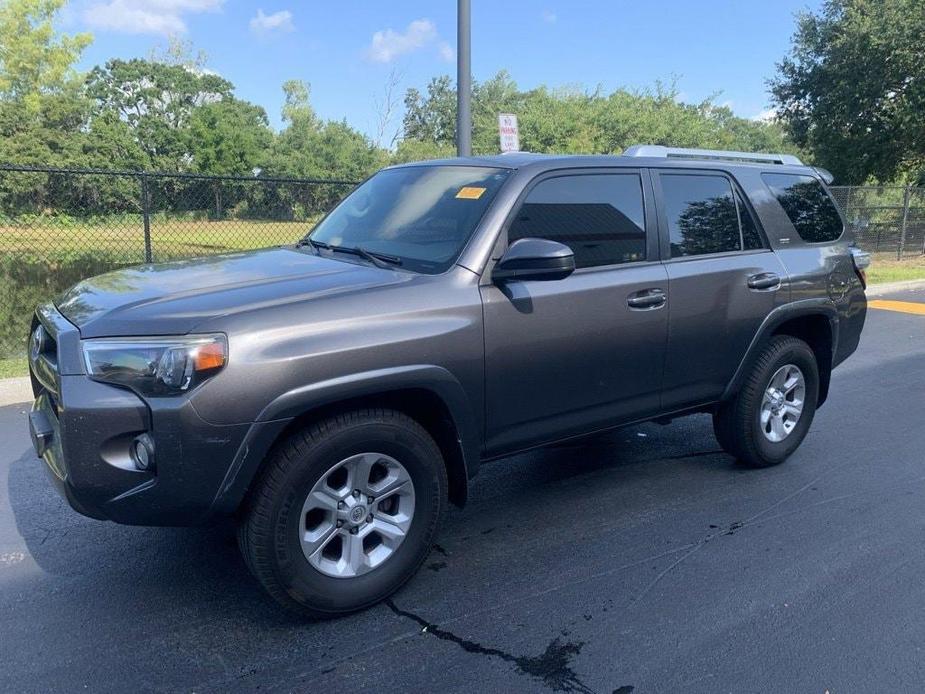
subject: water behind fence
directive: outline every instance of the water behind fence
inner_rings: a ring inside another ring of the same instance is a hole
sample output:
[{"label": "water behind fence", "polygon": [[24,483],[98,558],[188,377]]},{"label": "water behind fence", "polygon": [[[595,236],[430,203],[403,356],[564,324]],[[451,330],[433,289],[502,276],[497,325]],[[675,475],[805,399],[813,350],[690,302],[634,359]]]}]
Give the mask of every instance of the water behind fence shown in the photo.
[{"label": "water behind fence", "polygon": [[0,361],[24,357],[27,331],[35,305],[49,299],[81,279],[125,266],[292,243],[304,236],[316,220],[356,184],[348,181],[142,173],[52,169],[0,165]]},{"label": "water behind fence", "polygon": [[[154,262],[291,243],[303,236],[317,219],[356,184],[350,181],[73,170],[0,165],[0,375],[4,374],[3,360],[24,358],[27,330],[34,307],[80,280],[113,269],[146,262]],[[861,247],[874,252],[895,254],[898,258],[925,253],[925,188],[867,187],[834,187],[832,191]]]}]

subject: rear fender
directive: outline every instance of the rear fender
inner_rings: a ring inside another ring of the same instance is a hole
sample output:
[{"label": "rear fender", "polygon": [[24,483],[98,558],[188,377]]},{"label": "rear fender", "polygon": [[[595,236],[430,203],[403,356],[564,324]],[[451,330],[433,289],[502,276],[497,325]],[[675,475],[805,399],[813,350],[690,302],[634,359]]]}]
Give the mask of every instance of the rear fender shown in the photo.
[{"label": "rear fender", "polygon": [[771,311],[758,329],[721,398],[725,402],[732,398],[738,391],[747,376],[749,367],[763,347],[766,342],[780,326],[789,321],[799,317],[821,315],[827,317],[831,329],[833,358],[837,349],[838,341],[839,318],[837,308],[828,298],[813,298],[800,300],[780,306]]}]

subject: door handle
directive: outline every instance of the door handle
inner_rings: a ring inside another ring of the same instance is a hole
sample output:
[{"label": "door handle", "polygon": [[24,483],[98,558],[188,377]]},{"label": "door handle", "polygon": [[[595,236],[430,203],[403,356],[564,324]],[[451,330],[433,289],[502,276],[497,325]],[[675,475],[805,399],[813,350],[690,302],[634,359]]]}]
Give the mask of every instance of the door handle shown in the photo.
[{"label": "door handle", "polygon": [[771,290],[779,288],[781,284],[781,280],[780,276],[772,272],[761,273],[750,276],[747,281],[747,284],[750,289],[761,291]]},{"label": "door handle", "polygon": [[660,308],[665,305],[667,301],[667,297],[664,291],[657,288],[638,291],[628,296],[627,303],[631,310],[651,310]]}]

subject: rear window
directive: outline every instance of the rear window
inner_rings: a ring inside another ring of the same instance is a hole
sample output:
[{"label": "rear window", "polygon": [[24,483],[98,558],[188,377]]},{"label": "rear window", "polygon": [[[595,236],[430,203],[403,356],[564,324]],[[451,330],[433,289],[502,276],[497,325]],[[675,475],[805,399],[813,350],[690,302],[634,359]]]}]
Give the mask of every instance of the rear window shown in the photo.
[{"label": "rear window", "polygon": [[738,251],[743,250],[739,216],[730,181],[725,176],[694,174],[662,174],[660,178],[670,238],[671,258]]},{"label": "rear window", "polygon": [[818,180],[811,176],[790,174],[764,173],[762,177],[786,213],[799,235],[804,241],[816,243],[834,241],[842,235],[843,224],[834,203]]}]

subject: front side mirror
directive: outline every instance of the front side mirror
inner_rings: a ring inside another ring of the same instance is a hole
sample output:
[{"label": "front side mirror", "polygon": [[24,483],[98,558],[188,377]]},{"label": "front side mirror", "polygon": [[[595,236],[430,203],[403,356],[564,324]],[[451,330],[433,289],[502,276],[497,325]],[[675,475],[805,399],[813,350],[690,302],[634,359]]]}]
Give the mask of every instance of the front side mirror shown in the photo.
[{"label": "front side mirror", "polygon": [[511,244],[493,270],[492,277],[494,281],[515,280],[558,280],[569,276],[575,269],[575,261],[572,249],[561,243],[547,239],[535,238],[522,238]]}]

